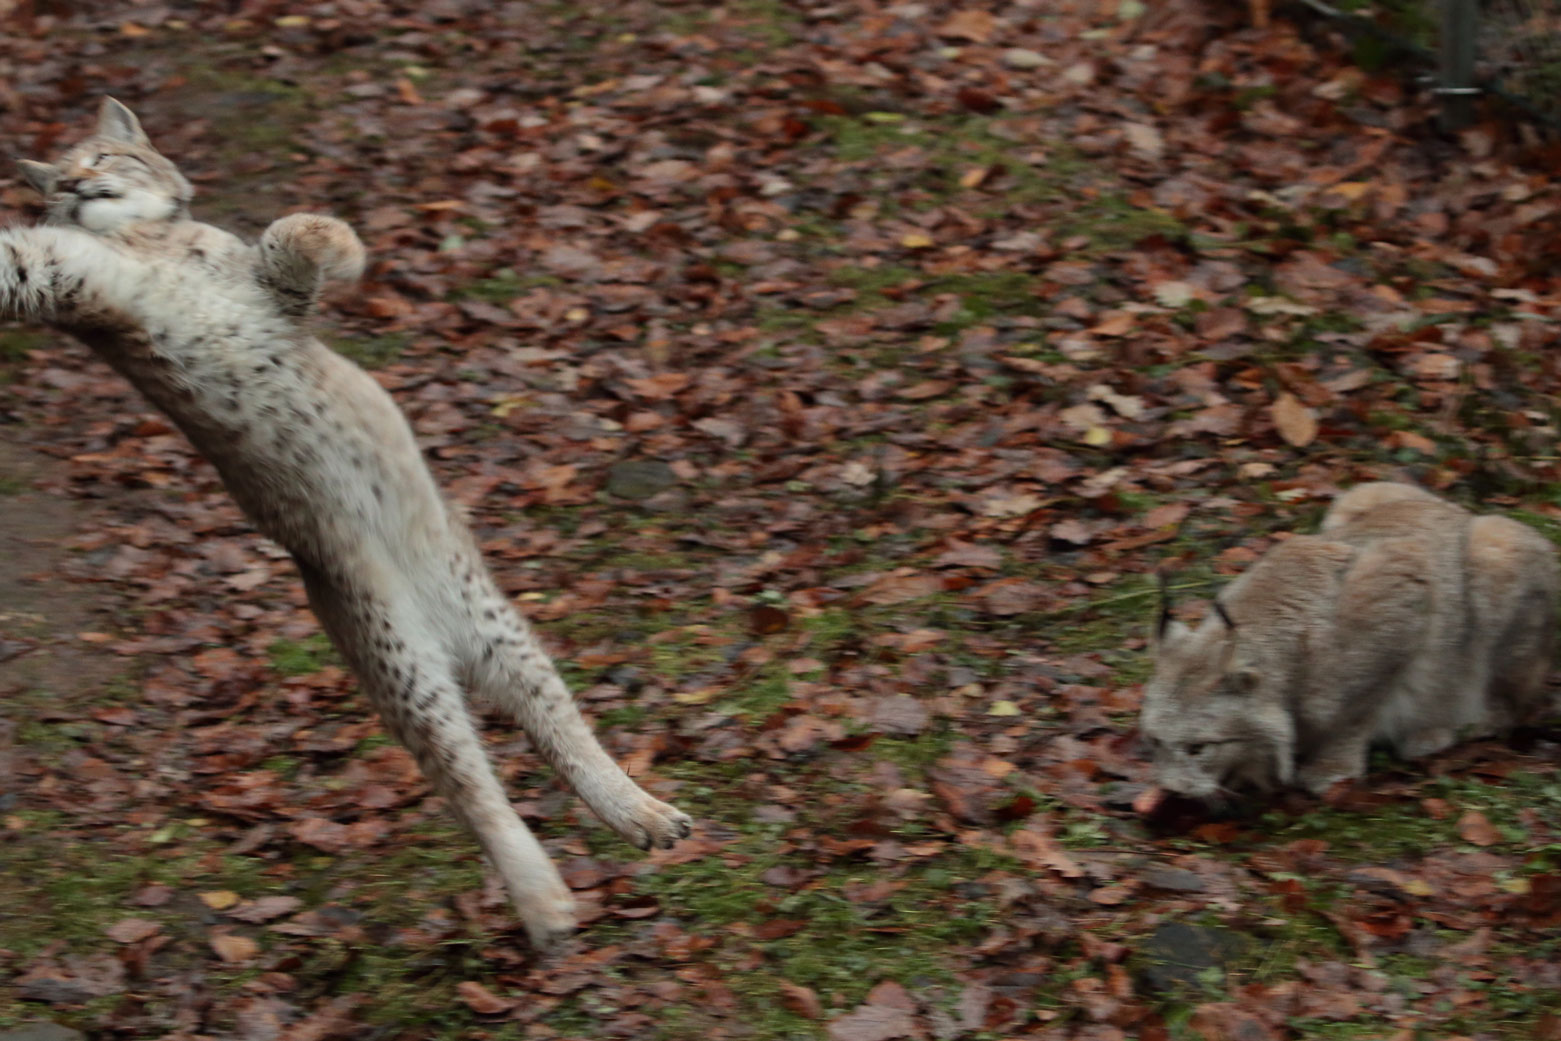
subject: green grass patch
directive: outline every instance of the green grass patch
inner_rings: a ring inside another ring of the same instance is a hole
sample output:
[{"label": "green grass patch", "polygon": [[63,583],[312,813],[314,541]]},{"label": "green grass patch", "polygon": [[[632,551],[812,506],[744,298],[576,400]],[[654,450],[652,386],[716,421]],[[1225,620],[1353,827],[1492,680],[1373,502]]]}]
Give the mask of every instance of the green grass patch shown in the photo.
[{"label": "green grass patch", "polygon": [[370,337],[342,336],[329,338],[328,343],[334,350],[366,369],[380,368],[400,358],[412,341],[410,334],[399,332]]},{"label": "green grass patch", "polygon": [[323,632],[308,636],[301,641],[279,640],[270,645],[268,652],[273,669],[284,676],[305,675],[319,671],[328,665],[341,665],[341,659]]}]

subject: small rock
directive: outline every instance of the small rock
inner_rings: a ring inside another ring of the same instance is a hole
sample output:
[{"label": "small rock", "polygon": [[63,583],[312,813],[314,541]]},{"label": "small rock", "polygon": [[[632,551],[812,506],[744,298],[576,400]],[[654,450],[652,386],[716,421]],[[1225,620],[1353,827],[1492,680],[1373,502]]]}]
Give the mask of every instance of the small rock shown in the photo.
[{"label": "small rock", "polygon": [[43,1021],[22,1024],[16,1027],[0,1031],[0,1041],[86,1041],[86,1035],[80,1031],[54,1022]]},{"label": "small rock", "polygon": [[1184,869],[1163,867],[1150,869],[1139,874],[1143,883],[1158,889],[1174,892],[1203,892],[1206,887],[1204,880],[1194,872]]},{"label": "small rock", "polygon": [[638,501],[649,499],[677,484],[677,475],[668,464],[654,460],[623,460],[610,467],[606,488],[609,493],[620,498]]},{"label": "small rock", "polygon": [[1184,988],[1196,988],[1202,985],[1202,974],[1213,968],[1221,969],[1240,952],[1243,944],[1238,935],[1216,928],[1179,922],[1167,922],[1161,924],[1143,945],[1139,951],[1141,966],[1138,975],[1145,990],[1152,993],[1162,993]]},{"label": "small rock", "polygon": [[1002,63],[1012,69],[1021,70],[1030,70],[1053,64],[1053,59],[1033,50],[1015,47],[1005,50],[1001,56]]}]

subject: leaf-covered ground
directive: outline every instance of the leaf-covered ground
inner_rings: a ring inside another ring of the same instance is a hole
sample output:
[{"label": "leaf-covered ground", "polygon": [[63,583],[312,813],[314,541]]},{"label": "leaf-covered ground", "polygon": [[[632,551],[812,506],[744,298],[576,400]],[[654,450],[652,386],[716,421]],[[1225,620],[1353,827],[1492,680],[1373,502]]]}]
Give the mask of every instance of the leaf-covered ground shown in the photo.
[{"label": "leaf-covered ground", "polygon": [[[374,721],[315,626],[290,563],[251,531],[184,440],[82,348],[31,328],[0,334],[0,592],[0,1026],[48,1018],[102,1038],[372,1039],[725,1038],[1561,1038],[1559,744],[1545,728],[1407,765],[1386,759],[1348,791],[1144,821],[1131,808],[1148,779],[1133,733],[1156,564],[1169,560],[1184,599],[1207,593],[1360,479],[1404,477],[1561,534],[1555,415],[1561,202],[1546,154],[1494,121],[1446,141],[1401,70],[1365,71],[1317,24],[1248,28],[1242,4],[1039,0],[1007,4],[806,0],[67,5],[0,5],[0,133],[11,152],[42,157],[84,130],[101,92],[124,99],[199,185],[197,214],[250,234],[289,208],[331,209],[358,227],[374,259],[363,285],[335,295],[319,324],[335,347],[369,365],[409,412],[443,485],[470,510],[501,582],[537,620],[613,754],[700,820],[694,840],[645,858],[612,837],[546,774],[521,735],[491,719],[487,737],[518,808],[541,832],[588,913],[573,947],[538,962],[468,840]],[[14,177],[0,191],[8,219],[33,220],[35,202]]]}]

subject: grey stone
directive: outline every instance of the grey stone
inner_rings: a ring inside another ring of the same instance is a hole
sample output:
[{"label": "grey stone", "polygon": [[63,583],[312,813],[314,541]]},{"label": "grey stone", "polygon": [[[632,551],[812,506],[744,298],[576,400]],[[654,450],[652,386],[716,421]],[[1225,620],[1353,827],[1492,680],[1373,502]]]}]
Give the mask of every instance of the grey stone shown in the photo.
[{"label": "grey stone", "polygon": [[86,1041],[86,1035],[80,1031],[57,1023],[46,1021],[23,1023],[16,1027],[0,1031],[0,1041]]},{"label": "grey stone", "polygon": [[612,466],[609,471],[606,487],[608,492],[617,497],[636,501],[649,499],[673,487],[678,481],[677,475],[667,463],[653,460],[622,460]]},{"label": "grey stone", "polygon": [[1205,973],[1212,969],[1224,970],[1225,966],[1242,951],[1245,945],[1241,937],[1222,929],[1179,922],[1167,922],[1160,925],[1139,950],[1137,975],[1145,990],[1152,993],[1162,993],[1189,988],[1202,988]]},{"label": "grey stone", "polygon": [[1161,890],[1176,892],[1203,892],[1206,886],[1202,878],[1194,872],[1185,869],[1161,867],[1146,870],[1141,873],[1140,878],[1145,884]]}]

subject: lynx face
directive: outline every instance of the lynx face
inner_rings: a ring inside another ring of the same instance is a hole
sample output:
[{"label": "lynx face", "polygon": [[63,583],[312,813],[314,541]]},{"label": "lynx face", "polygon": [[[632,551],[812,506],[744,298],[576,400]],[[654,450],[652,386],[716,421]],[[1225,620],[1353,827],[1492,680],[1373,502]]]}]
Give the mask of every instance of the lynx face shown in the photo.
[{"label": "lynx face", "polygon": [[1252,705],[1261,682],[1261,673],[1240,661],[1235,632],[1217,615],[1194,632],[1177,622],[1167,622],[1156,641],[1155,672],[1145,690],[1140,730],[1153,758],[1156,783],[1170,791],[1193,798],[1213,798],[1242,782],[1264,787],[1272,783],[1274,756],[1251,726]]},{"label": "lynx face", "polygon": [[30,184],[45,196],[49,222],[76,226],[101,235],[135,222],[166,220],[184,216],[194,190],[172,163],[153,149],[134,115],[116,100],[104,99],[96,133],[69,149],[54,165],[22,160],[22,172]]}]

